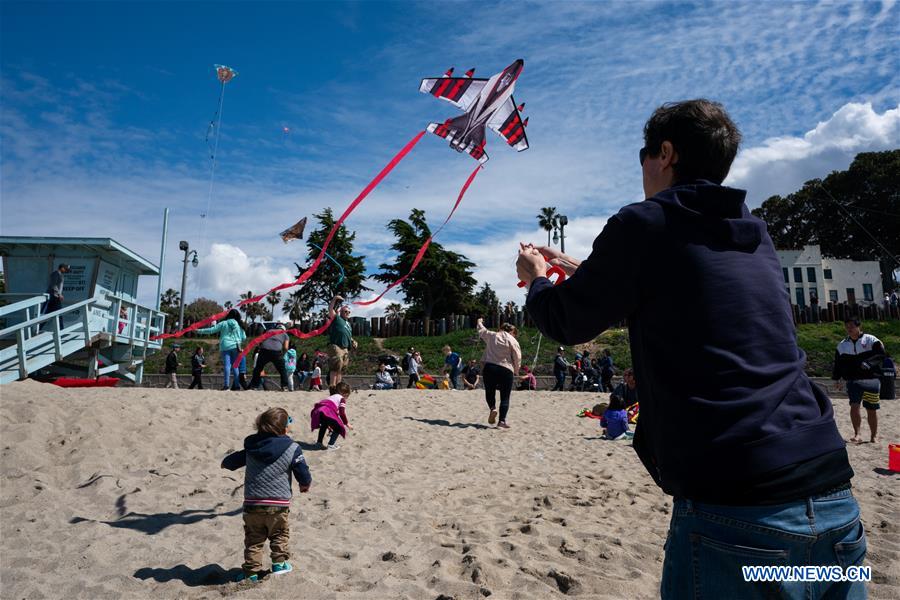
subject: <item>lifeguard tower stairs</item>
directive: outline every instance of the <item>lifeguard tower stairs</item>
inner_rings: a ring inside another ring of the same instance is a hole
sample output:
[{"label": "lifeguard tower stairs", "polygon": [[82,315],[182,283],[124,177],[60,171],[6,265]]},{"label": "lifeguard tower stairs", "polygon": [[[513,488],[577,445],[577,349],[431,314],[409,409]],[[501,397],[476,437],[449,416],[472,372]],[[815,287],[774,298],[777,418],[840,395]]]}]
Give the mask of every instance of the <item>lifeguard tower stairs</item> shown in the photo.
[{"label": "lifeguard tower stairs", "polygon": [[[160,350],[161,342],[150,339],[163,330],[165,314],[136,302],[138,279],[141,275],[158,275],[158,267],[109,238],[0,237],[0,238],[6,293],[0,294],[0,385],[31,376],[50,379],[57,376],[94,377],[110,375],[141,384],[145,357]],[[71,271],[65,275],[63,308],[50,313],[43,313],[49,275],[61,263],[69,263]]]}]

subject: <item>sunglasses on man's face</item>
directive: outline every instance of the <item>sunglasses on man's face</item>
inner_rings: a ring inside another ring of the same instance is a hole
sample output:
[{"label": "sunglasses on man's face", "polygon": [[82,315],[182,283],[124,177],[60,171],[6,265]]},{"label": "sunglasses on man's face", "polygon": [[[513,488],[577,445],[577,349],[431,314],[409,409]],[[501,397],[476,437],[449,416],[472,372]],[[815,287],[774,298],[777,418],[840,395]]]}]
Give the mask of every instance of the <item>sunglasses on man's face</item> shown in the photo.
[{"label": "sunglasses on man's face", "polygon": [[642,167],[649,153],[647,147],[642,147],[639,151],[639,158],[640,164]]}]

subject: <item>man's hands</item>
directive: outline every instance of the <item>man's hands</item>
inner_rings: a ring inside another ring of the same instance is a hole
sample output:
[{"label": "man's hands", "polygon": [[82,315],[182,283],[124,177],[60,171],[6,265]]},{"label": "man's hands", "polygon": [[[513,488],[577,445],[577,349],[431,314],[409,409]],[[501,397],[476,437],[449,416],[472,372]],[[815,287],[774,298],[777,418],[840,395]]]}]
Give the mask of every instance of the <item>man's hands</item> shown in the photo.
[{"label": "man's hands", "polygon": [[516,264],[517,275],[519,280],[530,286],[534,279],[541,277],[546,277],[547,271],[547,262],[541,254],[533,245],[520,244],[520,248]]},{"label": "man's hands", "polygon": [[310,486],[306,485],[308,486],[299,486],[299,489],[300,493],[306,493],[309,491],[310,487]]},{"label": "man's hands", "polygon": [[551,265],[558,266],[564,270],[567,276],[572,276],[580,264],[580,261],[563,253],[557,249],[547,246],[539,246],[535,248]]}]

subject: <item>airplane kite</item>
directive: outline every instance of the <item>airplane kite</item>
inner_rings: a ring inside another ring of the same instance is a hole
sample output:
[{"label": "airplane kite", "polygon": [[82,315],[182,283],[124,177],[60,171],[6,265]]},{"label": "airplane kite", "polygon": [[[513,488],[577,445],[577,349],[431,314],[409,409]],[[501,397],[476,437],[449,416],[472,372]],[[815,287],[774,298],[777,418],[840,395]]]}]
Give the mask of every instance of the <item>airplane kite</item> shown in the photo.
[{"label": "airplane kite", "polygon": [[430,123],[427,130],[449,141],[451,147],[459,152],[467,152],[481,164],[489,159],[484,151],[486,126],[505,139],[506,143],[520,152],[529,147],[525,131],[529,119],[522,120],[520,112],[524,109],[524,103],[517,106],[512,96],[516,80],[524,68],[524,61],[519,59],[489,79],[473,78],[474,68],[467,71],[464,77],[452,77],[452,67],[441,78],[427,78],[422,80],[420,91],[447,101],[464,111],[463,115],[448,119],[442,123]]}]

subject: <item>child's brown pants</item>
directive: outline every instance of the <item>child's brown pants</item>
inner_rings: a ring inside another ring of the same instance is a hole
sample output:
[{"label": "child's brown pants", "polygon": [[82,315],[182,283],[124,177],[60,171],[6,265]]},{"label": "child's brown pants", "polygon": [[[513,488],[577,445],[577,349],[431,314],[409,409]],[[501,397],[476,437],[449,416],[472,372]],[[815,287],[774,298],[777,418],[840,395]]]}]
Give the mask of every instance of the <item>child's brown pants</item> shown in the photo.
[{"label": "child's brown pants", "polygon": [[290,558],[289,545],[290,534],[288,517],[289,509],[281,507],[248,507],[243,514],[245,539],[245,560],[242,566],[244,572],[253,573],[262,570],[262,563],[266,541],[269,541],[272,563],[284,562]]}]

